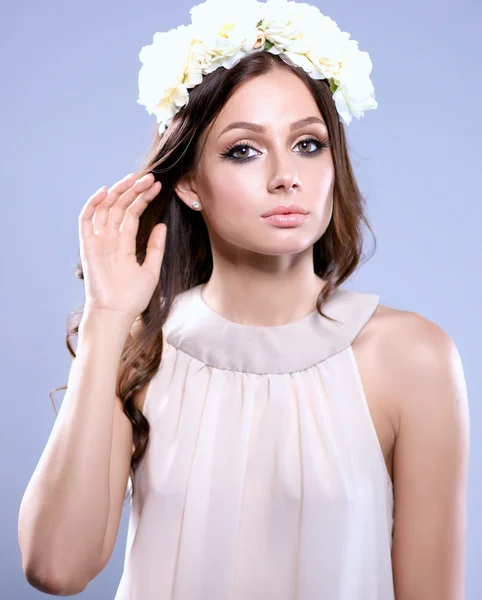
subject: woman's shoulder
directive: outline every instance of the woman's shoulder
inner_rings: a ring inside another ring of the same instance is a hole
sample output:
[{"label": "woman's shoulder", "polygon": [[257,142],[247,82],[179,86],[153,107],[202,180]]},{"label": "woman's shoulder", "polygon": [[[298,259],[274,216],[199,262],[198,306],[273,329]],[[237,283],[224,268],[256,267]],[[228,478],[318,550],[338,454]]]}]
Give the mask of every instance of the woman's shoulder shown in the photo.
[{"label": "woman's shoulder", "polygon": [[388,351],[396,356],[409,354],[413,355],[415,351],[433,351],[450,340],[450,336],[437,324],[419,313],[382,304],[378,304],[371,320],[367,325],[368,331],[377,340],[377,344],[381,345],[384,352]]},{"label": "woman's shoulder", "polygon": [[368,373],[387,405],[391,406],[395,420],[399,422],[404,406],[409,398],[415,396],[415,390],[427,385],[427,377],[434,379],[443,374],[453,357],[455,345],[450,337],[440,326],[417,312],[396,308],[383,304],[379,304],[367,324],[352,345],[359,362]]},{"label": "woman's shoulder", "polygon": [[360,343],[370,348],[371,352],[376,352],[378,364],[388,371],[393,377],[397,372],[401,376],[412,375],[429,361],[433,361],[443,363],[443,357],[454,345],[452,339],[444,329],[434,322],[419,313],[382,304],[379,304],[360,336]]}]

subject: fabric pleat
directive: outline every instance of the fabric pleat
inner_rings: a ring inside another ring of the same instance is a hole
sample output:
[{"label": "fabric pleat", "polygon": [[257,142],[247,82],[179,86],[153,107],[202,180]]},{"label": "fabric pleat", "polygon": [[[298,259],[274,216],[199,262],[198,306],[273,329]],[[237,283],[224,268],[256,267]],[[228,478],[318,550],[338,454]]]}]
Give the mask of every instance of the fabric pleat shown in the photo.
[{"label": "fabric pleat", "polygon": [[148,450],[136,473],[136,496],[132,500],[124,565],[124,569],[115,600],[394,600],[391,555],[393,527],[393,488],[363,390],[351,344],[377,308],[379,296],[339,289],[323,310],[340,321],[334,325],[315,312],[292,324],[272,327],[245,326],[228,321],[210,309],[202,298],[202,284],[180,295],[166,324],[164,351],[159,369],[149,385],[143,411],[151,426]]}]

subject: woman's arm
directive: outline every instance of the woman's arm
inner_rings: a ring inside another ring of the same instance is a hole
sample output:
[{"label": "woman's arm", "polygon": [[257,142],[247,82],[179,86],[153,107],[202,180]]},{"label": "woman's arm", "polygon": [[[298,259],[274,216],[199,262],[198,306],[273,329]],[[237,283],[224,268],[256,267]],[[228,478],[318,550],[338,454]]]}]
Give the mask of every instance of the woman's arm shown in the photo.
[{"label": "woman's arm", "polygon": [[465,586],[466,498],[469,456],[470,432],[467,390],[460,356],[451,338],[435,324],[414,313],[400,312],[391,336],[386,336],[383,350],[393,393],[399,410],[399,433],[395,447],[394,458],[395,519],[392,558],[396,600],[465,600]]},{"label": "woman's arm", "polygon": [[111,552],[119,524],[130,466],[132,447],[132,427],[115,393],[121,355],[131,323],[113,313],[84,314],[80,327],[77,354],[70,371],[67,391],[48,441],[23,497],[19,513],[18,537],[22,558],[22,567],[29,583],[43,592],[54,595],[69,595],[82,592],[105,561],[105,552]]}]

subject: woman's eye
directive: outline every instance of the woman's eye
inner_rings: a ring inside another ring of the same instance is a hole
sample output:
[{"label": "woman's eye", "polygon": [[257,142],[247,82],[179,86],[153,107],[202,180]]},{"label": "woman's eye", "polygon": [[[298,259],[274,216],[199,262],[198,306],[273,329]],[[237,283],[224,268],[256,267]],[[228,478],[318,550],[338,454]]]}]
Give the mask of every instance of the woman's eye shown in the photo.
[{"label": "woman's eye", "polygon": [[[298,146],[302,146],[303,144],[305,148],[309,148],[309,145],[312,144],[317,146],[316,149],[318,149],[320,144],[321,143],[316,140],[312,139],[307,139],[299,141],[297,145]],[[307,152],[310,153],[312,152]]]},{"label": "woman's eye", "polygon": [[[228,155],[232,157],[237,159],[244,160],[251,158],[253,156],[249,156],[247,152],[249,149],[253,150],[252,146],[246,145],[238,145],[231,150]],[[246,151],[239,156],[235,156],[233,155],[237,153],[242,151]]]},{"label": "woman's eye", "polygon": [[[221,155],[221,157],[226,158],[234,162],[246,162],[252,159],[255,155],[249,155],[249,150],[254,150],[254,148],[248,144],[244,143],[240,144],[237,144]],[[296,145],[301,147],[300,154],[304,154],[310,157],[317,155],[321,150],[330,145],[315,138],[307,138],[299,141]],[[310,145],[315,146],[316,149],[309,151]]]}]

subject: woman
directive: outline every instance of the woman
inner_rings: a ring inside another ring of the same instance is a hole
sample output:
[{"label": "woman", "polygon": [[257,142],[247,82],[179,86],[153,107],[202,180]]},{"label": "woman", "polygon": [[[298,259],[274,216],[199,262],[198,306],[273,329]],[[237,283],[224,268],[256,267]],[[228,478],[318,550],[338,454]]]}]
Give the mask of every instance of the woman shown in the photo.
[{"label": "woman", "polygon": [[[379,296],[340,288],[361,262],[364,206],[349,160],[341,117],[346,107],[336,93],[335,78],[315,79],[285,54],[272,52],[275,35],[270,36],[256,16],[257,31],[246,54],[223,66],[192,53],[204,68],[201,79],[192,78],[188,100],[156,105],[159,130],[143,170],[91,196],[79,216],[81,261],[78,272],[85,282],[86,299],[81,322],[68,333],[79,337],[69,383],[54,429],[23,499],[18,525],[25,575],[34,587],[55,595],[79,593],[107,564],[116,540],[129,474],[133,492],[124,570],[116,599],[309,599],[458,600],[464,597],[465,506],[469,435],[466,389],[459,355],[449,335],[422,316],[379,304]],[[235,24],[260,7],[245,2],[232,20]],[[216,30],[221,39],[234,39],[231,26]],[[192,10],[193,24],[209,6],[210,2]],[[278,15],[289,8],[283,2],[273,2]],[[369,97],[365,110],[377,106]],[[290,215],[267,216],[277,210]]]}]

